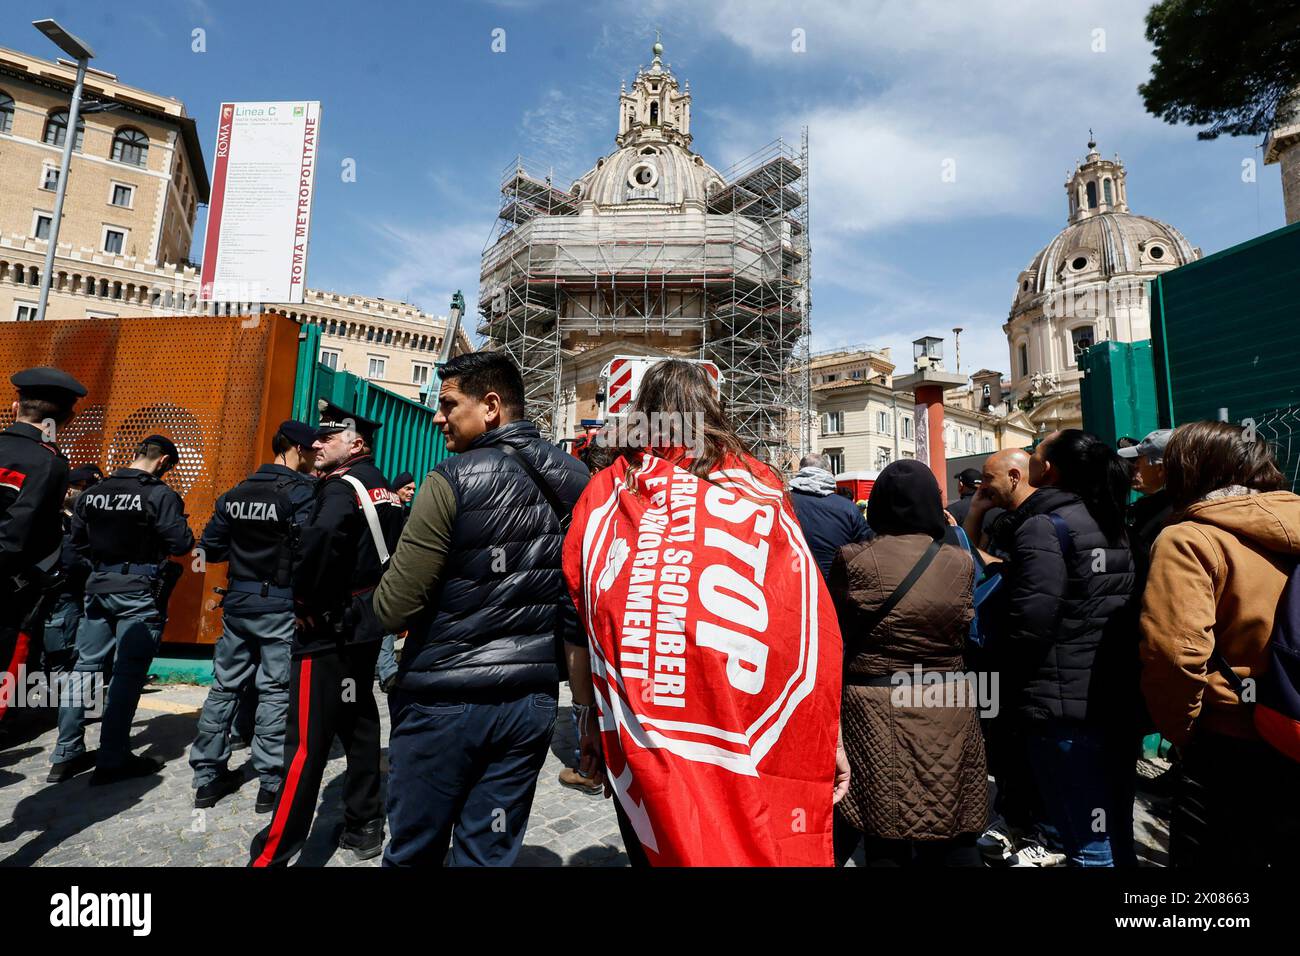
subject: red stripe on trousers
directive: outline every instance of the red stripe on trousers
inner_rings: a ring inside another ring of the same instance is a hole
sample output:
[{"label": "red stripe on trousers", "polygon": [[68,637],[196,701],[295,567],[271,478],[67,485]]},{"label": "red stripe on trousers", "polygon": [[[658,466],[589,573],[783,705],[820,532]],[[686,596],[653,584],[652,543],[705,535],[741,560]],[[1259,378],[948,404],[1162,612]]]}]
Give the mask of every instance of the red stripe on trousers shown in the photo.
[{"label": "red stripe on trousers", "polygon": [[268,838],[262,852],[252,865],[257,868],[269,866],[282,837],[293,802],[306,758],[309,719],[311,660],[310,656],[304,656],[300,663],[298,714],[299,740],[290,768],[282,787]]},{"label": "red stripe on trousers", "polygon": [[[17,695],[25,691],[18,686],[18,673],[22,666],[28,658],[30,645],[30,636],[25,632],[20,631],[17,636],[17,640],[12,658],[8,663],[5,673],[11,675],[10,684],[14,700],[18,699]],[[4,717],[7,712],[9,700],[0,700],[0,720]]]}]

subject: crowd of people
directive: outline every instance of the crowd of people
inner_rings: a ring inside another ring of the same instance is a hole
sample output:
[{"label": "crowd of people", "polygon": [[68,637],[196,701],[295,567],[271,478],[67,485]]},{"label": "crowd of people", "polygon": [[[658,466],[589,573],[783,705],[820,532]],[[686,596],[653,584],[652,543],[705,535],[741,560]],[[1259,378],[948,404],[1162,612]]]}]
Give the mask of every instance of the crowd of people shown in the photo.
[{"label": "crowd of people", "polygon": [[[577,458],[545,440],[525,415],[523,379],[507,355],[478,351],[453,358],[442,370],[436,422],[453,454],[425,476],[383,477],[372,455],[379,422],[325,403],[318,426],[287,420],[273,434],[270,461],[220,497],[196,544],[179,495],[163,480],[180,455],[166,435],[144,437],[125,469],[71,468],[56,443],[85,389],[66,373],[44,367],[16,373],[15,423],[0,435],[0,665],[67,672],[48,781],[55,786],[93,769],[92,787],[161,772],[162,764],[130,749],[131,722],[161,637],[179,556],[228,566],[213,677],[190,754],[197,809],[237,793],[244,777],[228,765],[241,737],[260,783],[253,809],[270,817],[249,848],[250,866],[287,865],[304,846],[334,739],[346,752],[342,849],[392,865],[510,865],[518,857],[567,680],[577,747],[560,783],[611,798],[632,865],[841,865],[856,854],[877,866],[1135,866],[1134,811],[1143,738],[1156,732],[1171,743],[1169,862],[1177,866],[1278,864],[1300,850],[1300,750],[1285,712],[1300,621],[1300,506],[1265,441],[1243,425],[1196,421],[1112,446],[1077,428],[1049,433],[1028,450],[1004,449],[957,476],[958,495],[949,505],[928,466],[905,458],[882,469],[863,512],[839,493],[825,457],[809,454],[789,480],[746,448],[700,365],[668,359],[645,372],[634,411],[695,424],[692,442],[668,432],[632,448],[596,437]],[[387,802],[381,803],[381,737],[376,682],[389,706]],[[104,702],[98,752],[85,749],[86,711],[99,694]]]}]

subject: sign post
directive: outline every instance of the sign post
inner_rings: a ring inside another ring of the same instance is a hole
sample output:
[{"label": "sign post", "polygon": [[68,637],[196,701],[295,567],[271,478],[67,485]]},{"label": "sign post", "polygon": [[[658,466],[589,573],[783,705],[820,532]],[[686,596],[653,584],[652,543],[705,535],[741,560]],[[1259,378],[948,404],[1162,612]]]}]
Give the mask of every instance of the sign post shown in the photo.
[{"label": "sign post", "polygon": [[220,108],[212,189],[206,233],[200,295],[202,301],[300,304],[303,300],[311,214],[319,139],[320,103],[315,101],[224,103]]}]

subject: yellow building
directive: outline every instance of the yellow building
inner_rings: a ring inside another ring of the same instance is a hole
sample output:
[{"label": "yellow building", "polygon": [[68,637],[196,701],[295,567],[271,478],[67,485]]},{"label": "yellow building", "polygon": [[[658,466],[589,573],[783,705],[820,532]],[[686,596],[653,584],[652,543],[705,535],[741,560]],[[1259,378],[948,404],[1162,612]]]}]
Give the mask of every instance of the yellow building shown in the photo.
[{"label": "yellow building", "polygon": [[[813,449],[829,457],[832,472],[877,471],[892,461],[916,457],[916,410],[912,393],[894,386],[895,368],[888,348],[877,350],[865,346],[833,350],[813,355],[810,365],[812,403],[817,415]],[[1031,444],[1035,428],[1023,413],[1009,405],[1000,372],[983,370],[971,377],[972,385],[945,393],[944,456],[954,458]]]},{"label": "yellow building", "polygon": [[[209,182],[196,124],[178,100],[126,85],[111,73],[88,68],[72,157],[46,318],[74,319],[198,313],[218,307],[198,302],[199,266],[190,261],[198,204],[208,202]],[[41,274],[47,249],[76,66],[65,60],[52,62],[0,47],[0,321],[29,321],[36,317]],[[373,297],[308,289],[303,305],[268,308],[322,327],[322,361],[414,398],[431,373],[445,330],[445,320],[406,304]],[[473,348],[460,332],[454,354]]]}]

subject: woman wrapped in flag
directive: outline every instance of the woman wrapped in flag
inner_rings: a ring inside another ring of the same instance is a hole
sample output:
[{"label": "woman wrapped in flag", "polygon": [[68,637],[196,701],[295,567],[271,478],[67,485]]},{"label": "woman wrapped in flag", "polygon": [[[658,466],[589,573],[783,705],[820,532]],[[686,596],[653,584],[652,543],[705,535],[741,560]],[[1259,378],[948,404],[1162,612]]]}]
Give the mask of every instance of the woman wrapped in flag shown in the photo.
[{"label": "woman wrapped in flag", "polygon": [[832,806],[848,787],[848,764],[838,743],[842,645],[832,602],[786,498],[781,475],[752,456],[727,421],[708,373],[694,363],[669,359],[645,372],[620,454],[612,465],[595,475],[577,504],[564,550],[564,572],[588,640],[598,723],[583,740],[585,755],[602,765],[607,788],[616,797],[620,828],[633,864],[740,866],[832,866]]}]

